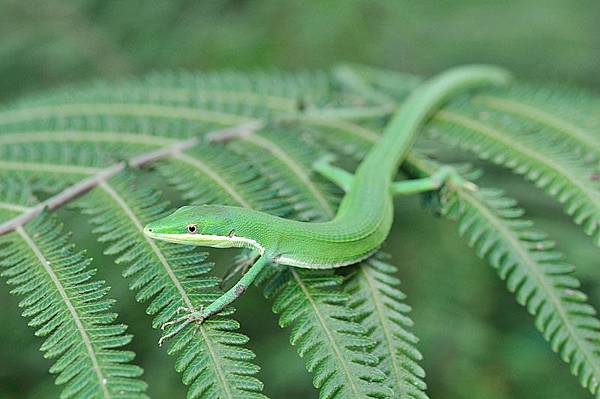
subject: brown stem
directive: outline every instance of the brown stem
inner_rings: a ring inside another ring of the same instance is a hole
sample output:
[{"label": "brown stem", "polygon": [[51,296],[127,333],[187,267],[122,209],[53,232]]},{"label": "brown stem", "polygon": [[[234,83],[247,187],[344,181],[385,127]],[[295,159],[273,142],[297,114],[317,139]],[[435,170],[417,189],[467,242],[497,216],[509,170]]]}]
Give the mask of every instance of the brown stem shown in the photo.
[{"label": "brown stem", "polygon": [[[120,162],[103,169],[96,174],[74,184],[55,195],[29,209],[20,215],[0,225],[0,235],[10,232],[31,220],[46,208],[50,210],[54,210],[87,192],[96,186],[112,177],[121,171],[128,165],[132,167],[140,167],[151,162],[167,157],[171,156],[197,145],[202,140],[199,138],[194,138],[187,140],[178,142],[169,147],[163,148],[142,154],[132,158],[126,162]],[[211,132],[206,135],[208,140],[214,142],[227,140],[231,138],[250,134],[262,127],[262,123],[258,122],[251,122]]]}]

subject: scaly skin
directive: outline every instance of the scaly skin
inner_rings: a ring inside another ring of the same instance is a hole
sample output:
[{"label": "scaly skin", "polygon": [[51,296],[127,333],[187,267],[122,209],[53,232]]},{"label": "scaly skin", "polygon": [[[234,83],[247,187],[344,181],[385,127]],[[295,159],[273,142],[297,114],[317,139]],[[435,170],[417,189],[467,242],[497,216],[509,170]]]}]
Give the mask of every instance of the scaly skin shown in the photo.
[{"label": "scaly skin", "polygon": [[446,178],[461,179],[446,168],[430,178],[414,181],[394,183],[393,178],[411,146],[420,128],[431,114],[445,101],[457,92],[487,85],[500,85],[509,81],[509,74],[501,69],[489,66],[466,66],[449,70],[431,79],[415,89],[386,126],[381,138],[361,163],[353,176],[324,162],[317,163],[316,169],[339,185],[346,191],[335,217],[330,221],[319,223],[293,221],[245,208],[215,205],[191,206],[182,207],[169,216],[149,224],[143,231],[152,238],[183,244],[219,247],[243,247],[255,249],[261,256],[239,283],[207,308],[175,321],[185,323],[173,333],[177,333],[191,321],[201,321],[219,311],[242,293],[269,261],[295,267],[318,269],[334,268],[352,264],[366,258],[376,251],[387,237],[393,221],[393,198],[395,194],[412,193],[439,188]]}]

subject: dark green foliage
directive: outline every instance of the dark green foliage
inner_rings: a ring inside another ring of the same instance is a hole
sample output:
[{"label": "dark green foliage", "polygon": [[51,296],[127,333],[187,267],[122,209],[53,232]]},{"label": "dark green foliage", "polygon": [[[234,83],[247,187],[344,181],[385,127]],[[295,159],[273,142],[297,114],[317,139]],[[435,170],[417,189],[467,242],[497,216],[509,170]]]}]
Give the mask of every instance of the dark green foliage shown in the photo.
[{"label": "dark green foliage", "polygon": [[[170,152],[143,172],[127,170],[101,183],[78,202],[81,222],[91,222],[107,257],[126,267],[123,272],[139,302],[145,302],[155,328],[172,319],[180,307],[196,309],[216,298],[221,290],[206,251],[150,240],[141,233],[144,225],[172,209],[157,188],[174,187],[167,196],[181,203],[219,203],[253,208],[288,218],[318,222],[333,218],[342,191],[312,171],[312,163],[331,150],[339,154],[337,163],[352,168],[374,142],[391,111],[421,78],[361,67],[356,70],[338,69],[333,73],[187,73],[155,74],[141,79],[60,90],[15,102],[0,112],[0,216],[4,222],[68,186],[132,156],[170,147],[190,137],[199,137],[198,146]],[[397,288],[406,258],[397,258],[393,267],[381,253],[366,262],[336,271],[311,271],[273,266],[261,279],[262,289],[272,301],[281,326],[290,328],[290,341],[302,357],[322,398],[426,398],[425,374],[405,295]],[[600,203],[597,181],[599,116],[595,110],[598,100],[592,94],[557,88],[532,88],[517,84],[507,91],[492,90],[457,99],[435,115],[427,128],[443,140],[426,143],[444,159],[455,155],[445,144],[448,140],[528,177],[565,206],[567,213],[597,240]],[[495,190],[470,191],[463,187],[450,187],[429,196],[432,205],[441,204],[443,213],[459,220],[460,230],[480,255],[496,268],[518,300],[535,316],[536,326],[591,392],[598,393],[599,363],[597,357],[600,324],[572,272],[546,235],[521,219],[522,212]],[[254,354],[229,309],[197,328],[189,326],[168,344],[190,398],[264,398]],[[39,220],[0,239],[14,244],[3,246],[0,258],[8,267],[8,282],[21,284],[35,262],[21,234],[31,235],[31,242],[61,260],[84,280],[66,280],[76,286],[92,278],[84,258],[65,246],[67,236]],[[125,364],[133,355],[116,349],[116,374],[107,379],[107,387],[126,385],[133,395],[142,395],[145,387],[137,378],[140,369]],[[405,166],[411,177],[430,175],[438,166],[414,151]],[[259,130],[226,140],[218,130],[250,121],[262,123]],[[108,313],[104,284],[90,290],[103,314]],[[84,377],[85,388],[73,377],[67,390],[82,393],[94,386],[92,378]],[[117,348],[129,341],[123,327],[110,327]],[[49,233],[36,238],[30,230],[33,225]],[[58,377],[60,382],[74,376],[66,370]],[[83,367],[79,375],[89,375],[90,368]],[[210,253],[220,263],[219,250]],[[103,319],[112,324],[113,314]],[[228,255],[224,265],[234,263]],[[72,326],[67,318],[61,326]]]},{"label": "dark green foliage", "polygon": [[458,107],[440,112],[435,119],[435,123],[431,128],[434,136],[473,151],[482,158],[510,168],[516,173],[523,175],[564,205],[565,212],[573,218],[577,224],[581,224],[586,234],[592,236],[597,245],[600,245],[600,183],[594,177],[599,170],[597,165],[574,153],[561,142],[557,143],[544,139],[547,130],[526,120],[515,119],[511,114],[500,114],[461,103]]},{"label": "dark green foliage", "polygon": [[384,373],[377,369],[379,359],[374,355],[369,353],[377,343],[368,337],[366,329],[354,321],[358,316],[345,306],[350,297],[335,289],[341,282],[341,278],[335,278],[330,271],[322,272],[295,270],[290,270],[276,275],[271,283],[266,288],[267,297],[274,296],[273,311],[280,314],[279,324],[283,327],[292,327],[290,342],[297,347],[298,354],[305,359],[307,369],[314,374],[313,385],[320,389],[320,398],[326,399],[341,398],[391,398],[394,392],[380,383],[386,380]]},{"label": "dark green foliage", "polygon": [[398,271],[396,267],[385,262],[380,255],[375,257],[356,266],[345,279],[345,290],[350,296],[350,305],[357,313],[370,338],[378,344],[371,353],[379,358],[379,366],[386,374],[386,383],[396,391],[396,397],[407,398],[426,398],[424,391],[426,386],[423,380],[425,372],[418,363],[422,360],[422,354],[415,348],[419,338],[409,331],[413,325],[413,321],[407,316],[411,309],[404,302],[407,296],[398,289],[399,281],[395,275]]},{"label": "dark green foliage", "polygon": [[[219,279],[205,275],[212,269],[212,264],[206,261],[206,254],[188,246],[176,246],[154,241],[140,234],[143,225],[163,215],[169,204],[159,200],[159,193],[149,188],[137,188],[134,175],[118,176],[105,183],[81,201],[85,213],[91,215],[90,223],[95,224],[94,233],[99,234],[99,241],[108,243],[105,254],[118,255],[115,263],[128,265],[122,275],[131,279],[130,288],[136,291],[136,299],[141,302],[149,302],[146,312],[154,317],[152,324],[155,329],[175,317],[179,308],[196,309],[216,299]],[[249,338],[236,332],[240,325],[228,316],[232,313],[231,309],[208,321],[200,327],[190,326],[171,341],[169,352],[177,357],[176,368],[182,375],[183,382],[189,386],[188,397],[193,398],[252,397],[261,398],[262,384],[254,377],[259,368],[251,363],[255,355],[243,346]]]},{"label": "dark green foliage", "polygon": [[44,214],[22,228],[0,239],[0,251],[2,274],[10,285],[15,286],[11,292],[24,297],[19,304],[24,309],[22,316],[30,318],[29,326],[36,328],[36,336],[47,337],[41,348],[46,358],[56,359],[49,372],[57,374],[56,384],[65,384],[61,398],[138,398],[145,397],[146,384],[139,379],[143,369],[129,363],[133,360],[135,353],[121,349],[131,341],[132,335],[125,334],[126,326],[114,323],[118,316],[110,311],[114,300],[105,298],[109,290],[103,282],[92,279],[97,270],[89,268],[91,260],[85,257],[85,253],[76,250],[58,222]]},{"label": "dark green foliage", "polygon": [[470,245],[474,246],[479,256],[487,257],[492,266],[497,269],[501,278],[506,279],[509,290],[515,293],[518,302],[527,307],[528,311],[536,316],[536,326],[564,360],[570,362],[572,372],[580,377],[581,384],[588,387],[592,393],[598,392],[598,383],[600,379],[600,322],[596,316],[596,312],[587,302],[587,297],[579,289],[580,283],[572,274],[574,268],[564,261],[564,256],[554,249],[554,243],[547,238],[546,234],[533,228],[530,222],[520,219],[522,211],[514,206],[514,201],[503,197],[500,192],[492,190],[482,190],[476,195],[463,193],[459,198],[454,198],[448,205],[448,213],[459,218],[460,233],[468,238]]}]

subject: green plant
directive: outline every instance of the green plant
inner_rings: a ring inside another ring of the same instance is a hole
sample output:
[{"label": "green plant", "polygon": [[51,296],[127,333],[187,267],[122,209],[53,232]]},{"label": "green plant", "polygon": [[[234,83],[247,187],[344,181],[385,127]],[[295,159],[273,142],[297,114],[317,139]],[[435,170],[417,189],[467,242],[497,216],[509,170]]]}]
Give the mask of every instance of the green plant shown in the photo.
[{"label": "green plant", "polygon": [[[330,73],[272,73],[156,74],[140,80],[98,84],[29,97],[0,110],[0,234],[0,267],[15,294],[25,295],[21,303],[38,335],[47,337],[42,347],[46,357],[57,359],[52,367],[65,397],[143,397],[146,386],[130,352],[122,349],[131,339],[110,309],[106,285],[95,279],[90,260],[77,251],[51,211],[74,202],[83,220],[92,224],[106,255],[115,257],[139,302],[145,302],[155,328],[172,318],[179,307],[197,307],[213,300],[220,290],[220,279],[211,275],[212,264],[203,250],[151,241],[142,234],[142,226],[172,208],[160,191],[164,180],[177,189],[176,202],[229,204],[255,208],[291,218],[314,221],[325,220],[333,216],[340,190],[311,171],[311,163],[326,152],[336,152],[350,168],[378,138],[379,129],[420,78],[372,68],[343,66]],[[389,397],[390,387],[397,397],[426,398],[423,369],[404,294],[398,288],[397,269],[382,252],[365,262],[337,271],[300,271],[277,267],[260,277],[265,296],[271,299],[281,327],[291,327],[291,343],[296,347],[323,398]],[[448,142],[524,176],[565,206],[565,211],[600,246],[599,132],[600,128],[599,99],[592,94],[565,88],[532,87],[518,82],[508,89],[487,90],[455,98],[431,119],[402,169],[410,177],[430,176],[453,152],[448,150]],[[459,232],[496,270],[516,298],[535,318],[535,324],[581,382],[595,395],[600,396],[599,322],[572,271],[547,235],[522,218],[524,212],[498,189],[467,190],[449,184],[438,193],[427,196],[434,211],[458,221]],[[263,397],[257,362],[229,309],[196,329],[191,327],[168,344],[190,398]],[[475,180],[479,172],[464,167],[463,176]]]}]

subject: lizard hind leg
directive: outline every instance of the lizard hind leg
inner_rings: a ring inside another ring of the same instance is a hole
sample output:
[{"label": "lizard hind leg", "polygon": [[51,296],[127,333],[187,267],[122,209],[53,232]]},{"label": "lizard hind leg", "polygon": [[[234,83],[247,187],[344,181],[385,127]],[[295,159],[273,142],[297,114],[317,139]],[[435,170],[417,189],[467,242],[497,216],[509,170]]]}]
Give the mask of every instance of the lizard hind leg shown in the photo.
[{"label": "lizard hind leg", "polygon": [[461,186],[471,191],[477,191],[477,186],[465,179],[451,166],[442,166],[435,172],[431,176],[423,178],[392,183],[391,189],[393,195],[411,195],[440,189],[445,184],[450,183],[456,186]]},{"label": "lizard hind leg", "polygon": [[265,256],[261,256],[248,270],[240,279],[236,284],[214,301],[207,306],[203,307],[198,310],[191,310],[185,315],[168,322],[161,327],[164,329],[172,326],[176,326],[174,329],[161,337],[159,344],[160,345],[169,339],[177,335],[189,325],[193,323],[200,325],[207,319],[220,312],[243,294],[269,262],[271,257]]}]

